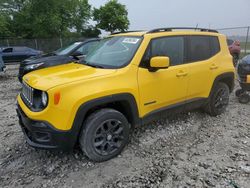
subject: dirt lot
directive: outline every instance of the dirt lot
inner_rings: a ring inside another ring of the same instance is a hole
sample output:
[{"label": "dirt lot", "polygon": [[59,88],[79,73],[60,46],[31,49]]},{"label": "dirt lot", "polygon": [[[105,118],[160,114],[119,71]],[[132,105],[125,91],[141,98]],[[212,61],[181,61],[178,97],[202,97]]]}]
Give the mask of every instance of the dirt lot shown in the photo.
[{"label": "dirt lot", "polygon": [[17,80],[18,65],[12,65],[7,67],[7,74],[0,74],[0,187],[221,187],[236,188],[249,187],[250,183],[250,104],[246,105],[239,104],[235,96],[232,93],[229,107],[226,113],[218,117],[211,117],[198,111],[179,115],[173,118],[165,119],[157,121],[136,129],[132,135],[130,144],[126,147],[123,153],[115,159],[102,163],[95,163],[89,162],[83,154],[77,149],[72,153],[51,152],[47,151],[33,149],[26,144],[23,135],[19,126],[15,110],[16,97],[20,89],[20,85]]}]

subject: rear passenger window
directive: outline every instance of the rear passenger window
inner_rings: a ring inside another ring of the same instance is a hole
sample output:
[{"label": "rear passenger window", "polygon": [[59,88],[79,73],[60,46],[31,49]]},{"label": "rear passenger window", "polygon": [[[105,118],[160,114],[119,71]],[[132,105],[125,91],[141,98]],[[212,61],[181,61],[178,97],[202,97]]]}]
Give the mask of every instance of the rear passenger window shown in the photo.
[{"label": "rear passenger window", "polygon": [[151,47],[151,57],[160,56],[168,56],[170,60],[170,65],[172,66],[182,64],[184,59],[184,37],[163,37],[165,38],[160,38],[152,40]]},{"label": "rear passenger window", "polygon": [[220,49],[218,39],[217,37],[209,36],[188,36],[187,53],[187,62],[193,62],[206,60],[210,58],[220,51]]}]

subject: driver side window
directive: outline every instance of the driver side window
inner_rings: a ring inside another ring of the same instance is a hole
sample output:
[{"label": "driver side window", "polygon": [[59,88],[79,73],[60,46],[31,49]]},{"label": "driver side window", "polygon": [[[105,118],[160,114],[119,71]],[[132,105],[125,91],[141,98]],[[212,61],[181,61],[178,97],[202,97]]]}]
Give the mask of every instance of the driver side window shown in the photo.
[{"label": "driver side window", "polygon": [[149,65],[150,60],[152,57],[161,56],[168,56],[170,60],[170,66],[174,66],[178,65],[183,64],[184,58],[184,37],[182,36],[175,36],[173,37],[164,37],[153,39],[150,43],[144,55],[142,62],[142,67],[148,67]]}]

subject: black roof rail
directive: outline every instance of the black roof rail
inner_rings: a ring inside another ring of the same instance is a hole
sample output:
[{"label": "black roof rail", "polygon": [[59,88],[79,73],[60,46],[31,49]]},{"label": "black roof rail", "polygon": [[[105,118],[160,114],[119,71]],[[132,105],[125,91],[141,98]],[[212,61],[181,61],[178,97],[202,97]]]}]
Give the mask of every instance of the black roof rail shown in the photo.
[{"label": "black roof rail", "polygon": [[186,30],[184,29],[189,30],[197,30],[203,32],[211,32],[218,33],[218,31],[216,30],[204,28],[188,27],[170,27],[168,28],[159,28],[148,31],[147,34],[151,33],[164,32],[170,32],[174,30]]},{"label": "black roof rail", "polygon": [[124,31],[111,33],[111,35],[124,33],[137,32],[142,32],[144,30],[134,30],[130,31]]}]

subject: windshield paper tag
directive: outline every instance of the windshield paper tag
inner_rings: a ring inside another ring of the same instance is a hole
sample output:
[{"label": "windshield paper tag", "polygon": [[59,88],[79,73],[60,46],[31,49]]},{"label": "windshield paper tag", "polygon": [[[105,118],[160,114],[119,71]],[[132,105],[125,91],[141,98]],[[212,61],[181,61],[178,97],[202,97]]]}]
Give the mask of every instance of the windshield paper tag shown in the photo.
[{"label": "windshield paper tag", "polygon": [[134,38],[126,38],[121,42],[125,43],[136,44],[139,40],[140,39]]}]

